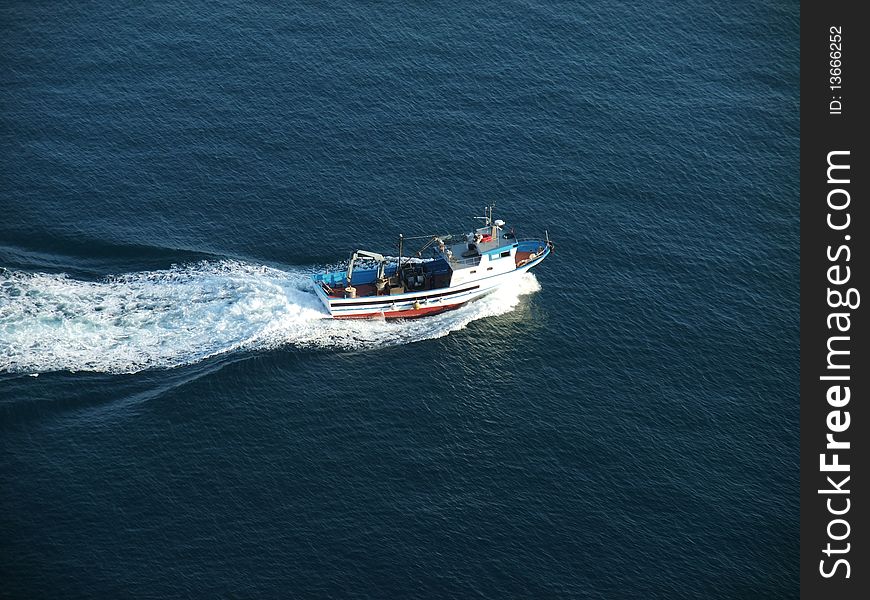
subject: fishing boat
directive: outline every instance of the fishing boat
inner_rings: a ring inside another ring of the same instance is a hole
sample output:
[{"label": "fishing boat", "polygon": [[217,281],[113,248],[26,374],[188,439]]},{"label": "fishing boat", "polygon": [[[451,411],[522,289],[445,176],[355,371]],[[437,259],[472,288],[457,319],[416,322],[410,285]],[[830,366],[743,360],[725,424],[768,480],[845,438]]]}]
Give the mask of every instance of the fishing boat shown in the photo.
[{"label": "fishing boat", "polygon": [[[337,319],[368,318],[413,318],[431,315],[457,308],[506,286],[516,285],[521,276],[544,260],[555,248],[546,233],[543,239],[518,239],[513,228],[508,230],[503,219],[493,220],[493,207],[486,208],[483,226],[461,235],[399,236],[399,257],[388,257],[379,253],[362,250],[354,250],[345,270],[314,274],[315,291],[332,317]],[[413,240],[422,241],[422,247],[408,256],[403,256],[405,245]]]}]

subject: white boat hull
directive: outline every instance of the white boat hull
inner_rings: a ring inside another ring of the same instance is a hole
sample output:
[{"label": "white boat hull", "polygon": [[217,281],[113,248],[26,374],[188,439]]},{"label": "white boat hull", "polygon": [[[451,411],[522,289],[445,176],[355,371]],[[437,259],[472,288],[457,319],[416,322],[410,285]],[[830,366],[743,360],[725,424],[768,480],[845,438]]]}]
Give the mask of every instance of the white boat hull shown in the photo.
[{"label": "white boat hull", "polygon": [[390,318],[415,318],[439,313],[454,309],[480,298],[505,286],[517,285],[520,278],[530,269],[542,261],[551,252],[548,246],[540,256],[508,272],[494,275],[470,281],[451,287],[386,296],[372,296],[353,298],[337,298],[328,296],[321,286],[315,286],[316,292],[333,318],[341,319]]}]

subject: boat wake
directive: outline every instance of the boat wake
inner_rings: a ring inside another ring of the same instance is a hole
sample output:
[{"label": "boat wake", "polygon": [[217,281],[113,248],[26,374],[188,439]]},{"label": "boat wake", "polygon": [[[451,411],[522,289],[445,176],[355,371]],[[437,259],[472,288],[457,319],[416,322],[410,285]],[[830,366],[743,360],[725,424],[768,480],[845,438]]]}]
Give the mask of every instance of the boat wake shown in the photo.
[{"label": "boat wake", "polygon": [[87,371],[111,373],[132,373],[148,369],[171,368],[196,363],[206,358],[231,352],[267,350],[284,347],[356,350],[403,344],[440,337],[465,327],[471,321],[512,311],[521,296],[541,289],[533,275],[526,273],[517,289],[499,291],[456,310],[423,319],[402,322],[364,321],[338,321],[330,319],[313,291],[309,270],[288,271],[231,261],[221,261],[174,267],[167,270],[128,274],[97,282],[75,280],[63,275],[0,270],[0,373],[38,373],[56,371]]}]

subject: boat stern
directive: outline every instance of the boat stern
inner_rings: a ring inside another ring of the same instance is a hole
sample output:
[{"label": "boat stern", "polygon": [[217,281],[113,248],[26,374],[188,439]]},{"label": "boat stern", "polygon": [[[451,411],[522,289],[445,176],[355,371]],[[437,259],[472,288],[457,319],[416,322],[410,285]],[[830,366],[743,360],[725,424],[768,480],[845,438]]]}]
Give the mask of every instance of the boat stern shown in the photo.
[{"label": "boat stern", "polygon": [[330,316],[334,317],[330,301],[329,293],[333,287],[339,283],[336,279],[336,273],[319,273],[312,276],[312,280],[314,285],[314,291],[323,304]]}]

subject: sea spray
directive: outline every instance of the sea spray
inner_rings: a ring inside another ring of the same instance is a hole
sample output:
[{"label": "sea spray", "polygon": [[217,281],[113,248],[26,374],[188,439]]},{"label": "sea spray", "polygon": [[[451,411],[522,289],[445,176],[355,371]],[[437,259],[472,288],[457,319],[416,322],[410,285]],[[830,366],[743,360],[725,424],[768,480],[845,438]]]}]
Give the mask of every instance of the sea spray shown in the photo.
[{"label": "sea spray", "polygon": [[417,320],[400,322],[366,321],[336,321],[329,318],[313,291],[309,271],[277,269],[234,261],[219,261],[177,266],[170,269],[113,276],[102,281],[80,281],[61,274],[0,271],[0,372],[35,373],[64,370],[126,373],[191,364],[219,354],[287,347],[327,349],[370,349],[440,337],[465,327],[471,321],[508,312],[516,306],[520,296],[540,289],[534,276],[527,273],[515,288],[504,289],[454,311]]}]

